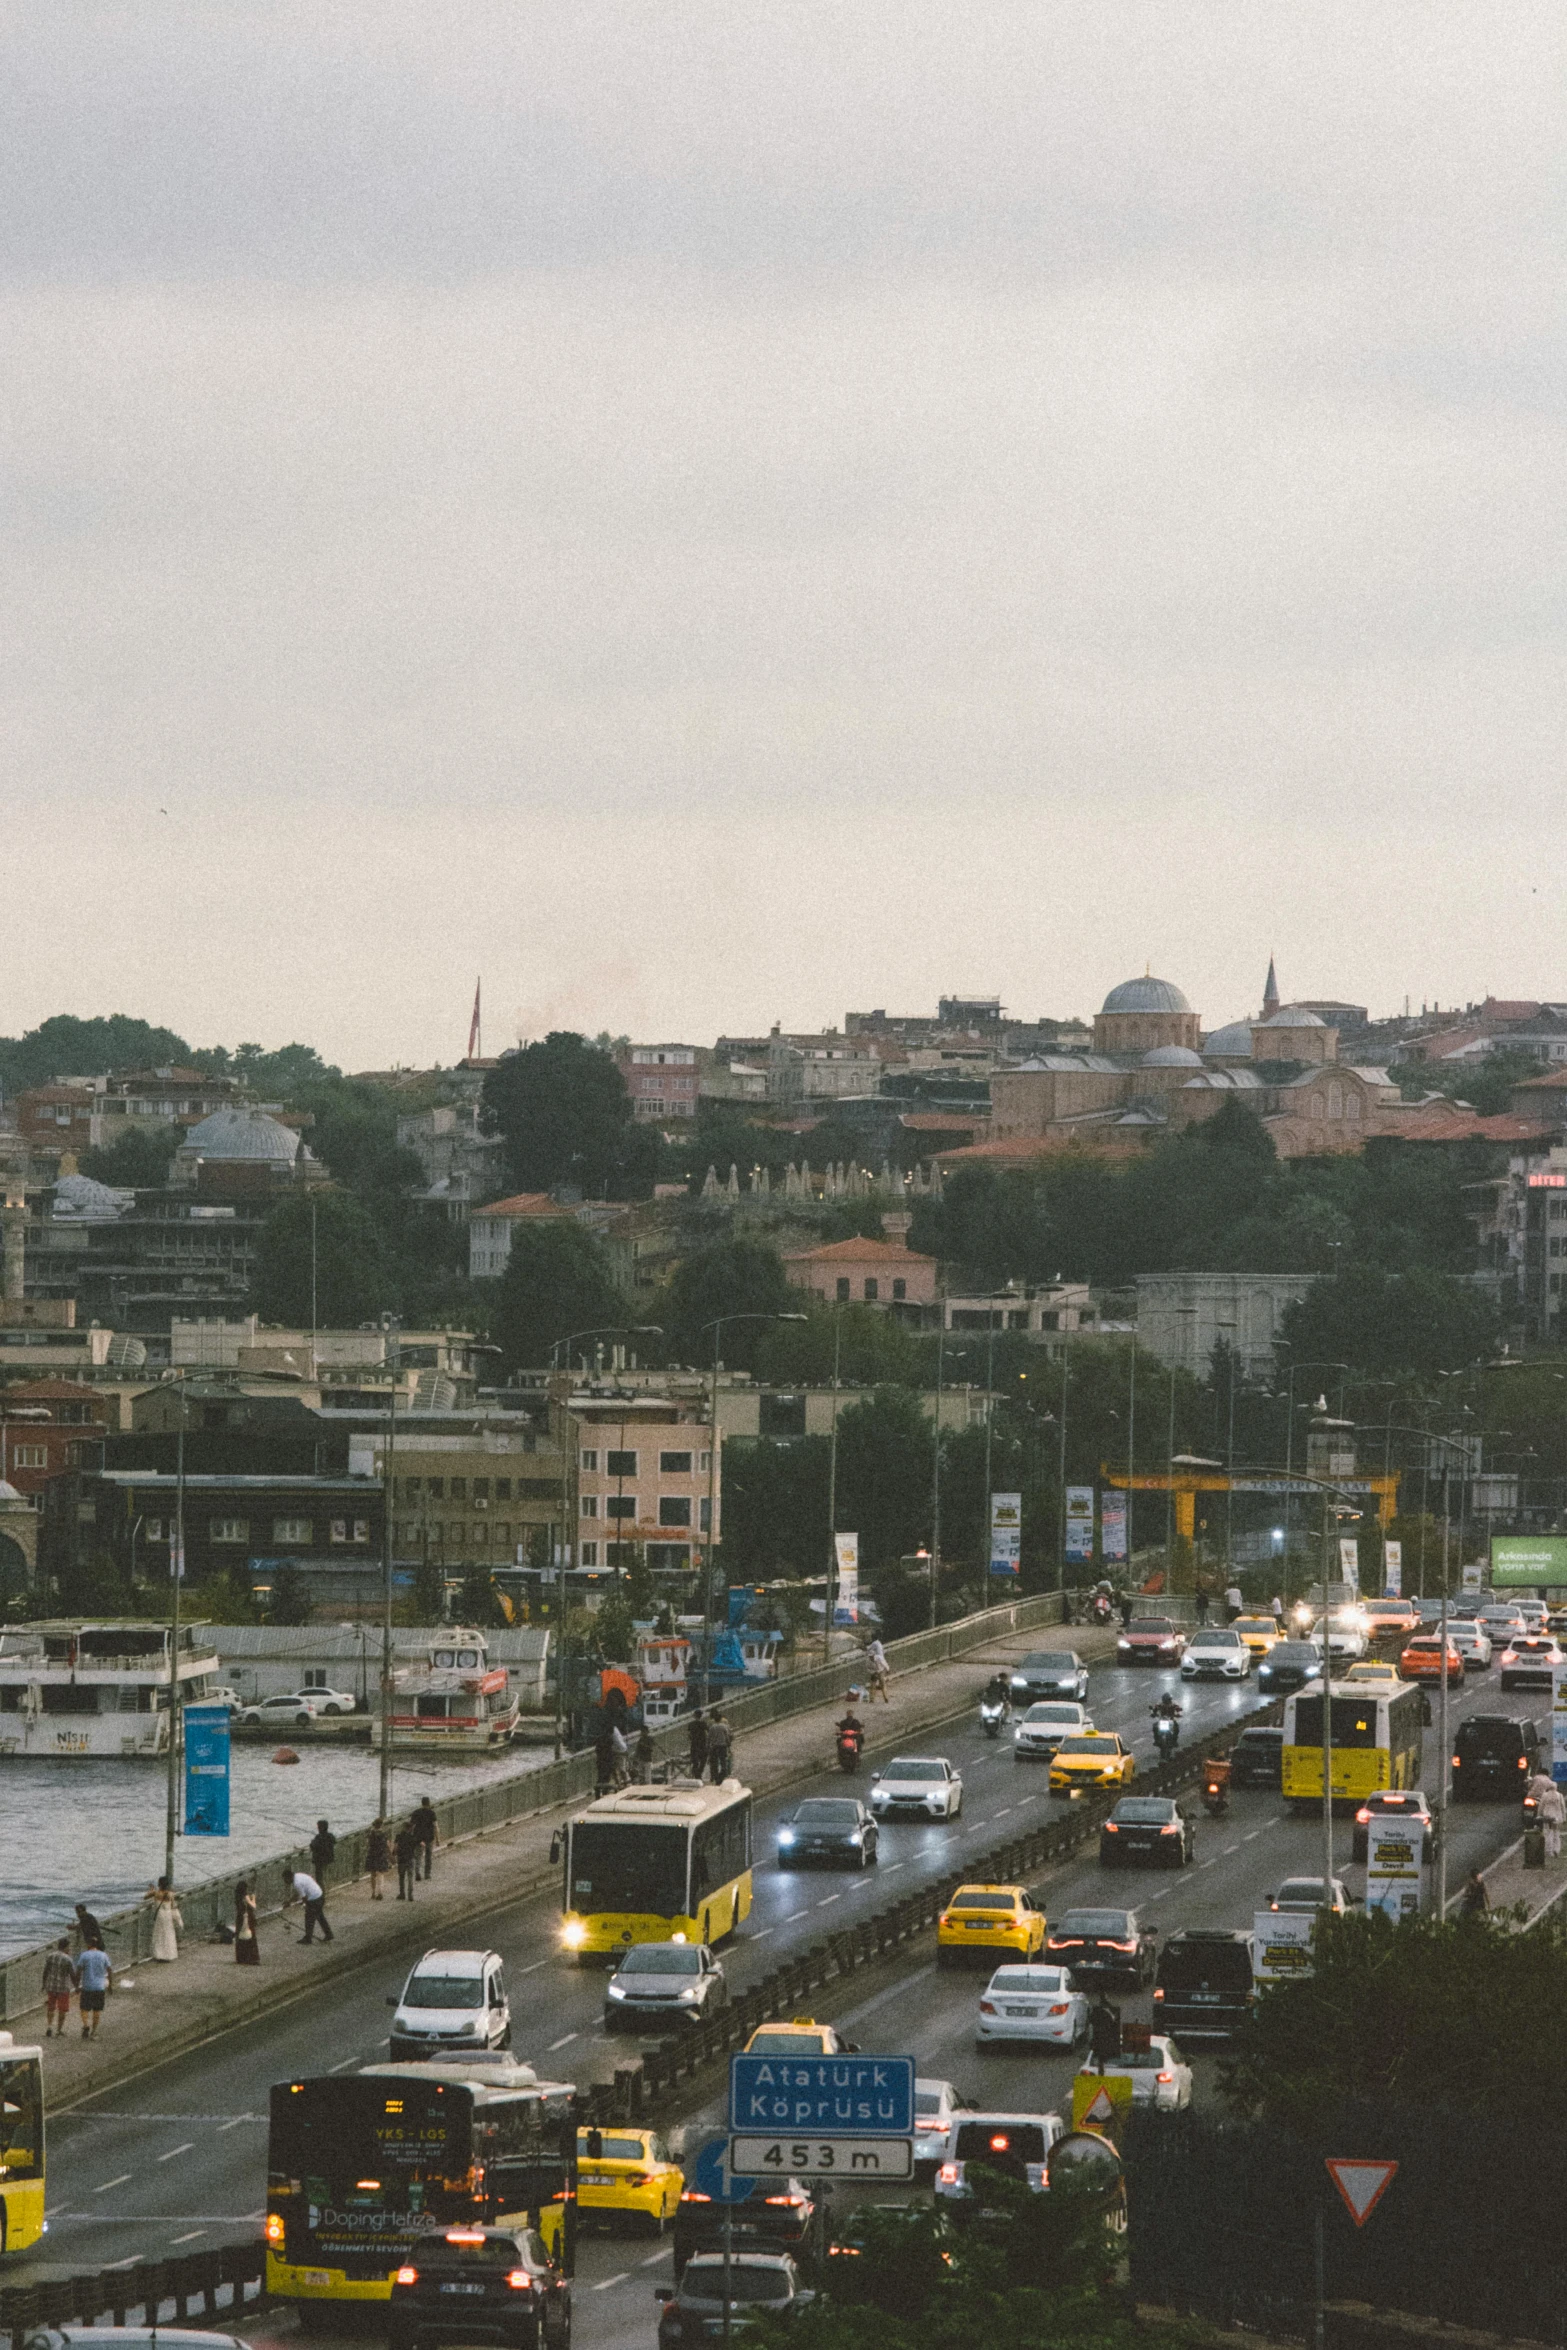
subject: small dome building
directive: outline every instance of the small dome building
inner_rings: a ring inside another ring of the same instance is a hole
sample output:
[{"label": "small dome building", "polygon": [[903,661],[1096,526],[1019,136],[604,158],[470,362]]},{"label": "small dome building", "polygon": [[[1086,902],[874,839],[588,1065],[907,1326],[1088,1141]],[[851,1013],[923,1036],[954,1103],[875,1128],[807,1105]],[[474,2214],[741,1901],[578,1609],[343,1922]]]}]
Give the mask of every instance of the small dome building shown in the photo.
[{"label": "small dome building", "polygon": [[1201,1021],[1181,990],[1172,983],[1149,974],[1119,984],[1110,991],[1093,1023],[1094,1053],[1141,1060],[1151,1052],[1176,1047],[1196,1053],[1201,1043]]},{"label": "small dome building", "polygon": [[218,1109],[189,1129],[175,1156],[170,1181],[217,1195],[257,1192],[320,1177],[320,1168],[297,1131],[260,1110],[228,1106]]}]

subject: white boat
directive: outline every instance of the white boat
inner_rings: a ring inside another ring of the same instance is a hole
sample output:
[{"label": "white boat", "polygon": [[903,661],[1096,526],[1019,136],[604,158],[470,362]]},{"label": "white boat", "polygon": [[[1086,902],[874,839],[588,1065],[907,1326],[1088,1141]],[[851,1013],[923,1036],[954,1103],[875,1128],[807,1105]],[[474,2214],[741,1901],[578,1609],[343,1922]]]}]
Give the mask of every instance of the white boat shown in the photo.
[{"label": "white boat", "polygon": [[[144,1619],[58,1619],[19,1627],[0,1635],[0,1757],[137,1758],[166,1755],[170,1736],[170,1628]],[[209,1627],[198,1621],[180,1627],[176,1676],[180,1705],[204,1700],[219,1688],[222,1670],[208,1639]]]},{"label": "white boat", "polygon": [[[395,1676],[390,1709],[390,1736],[393,1747],[434,1752],[488,1751],[509,1745],[517,1729],[521,1706],[505,1666],[491,1666],[483,1633],[455,1629],[432,1637],[425,1665],[400,1672]],[[381,1716],[371,1713],[372,1744],[381,1744]]]}]

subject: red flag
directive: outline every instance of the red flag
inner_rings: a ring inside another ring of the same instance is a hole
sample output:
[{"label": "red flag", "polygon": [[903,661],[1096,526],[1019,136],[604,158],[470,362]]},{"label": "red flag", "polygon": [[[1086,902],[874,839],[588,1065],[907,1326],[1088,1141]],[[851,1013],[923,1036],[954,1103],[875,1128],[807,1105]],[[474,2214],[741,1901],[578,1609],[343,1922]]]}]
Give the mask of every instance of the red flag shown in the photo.
[{"label": "red flag", "polygon": [[479,1056],[480,1039],[481,1031],[480,982],[476,980],[476,988],[470,1027],[467,1057],[472,1060]]}]

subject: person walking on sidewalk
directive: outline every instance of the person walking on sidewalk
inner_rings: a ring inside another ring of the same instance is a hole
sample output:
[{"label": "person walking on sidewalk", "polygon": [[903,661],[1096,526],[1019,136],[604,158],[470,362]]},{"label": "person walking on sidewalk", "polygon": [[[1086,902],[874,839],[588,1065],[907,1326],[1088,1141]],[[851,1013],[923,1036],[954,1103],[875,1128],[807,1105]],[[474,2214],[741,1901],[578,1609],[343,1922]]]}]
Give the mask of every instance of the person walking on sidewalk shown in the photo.
[{"label": "person walking on sidewalk", "polygon": [[42,1986],[46,2007],[46,2029],[44,2037],[64,2037],[69,2019],[74,1980],[68,1937],[62,1936],[46,1954],[43,1967]]},{"label": "person walking on sidewalk", "polygon": [[256,1900],[247,1880],[242,1879],[236,1884],[234,1902],[234,1930],[236,1963],[243,1966],[260,1966]]},{"label": "person walking on sidewalk", "polygon": [[370,1897],[374,1902],[384,1899],[383,1880],[392,1867],[392,1849],[384,1821],[378,1817],[372,1824],[368,1833],[366,1849],[366,1867],[370,1882]]},{"label": "person walking on sidewalk", "polygon": [[1490,1909],[1489,1893],[1481,1871],[1477,1868],[1470,1873],[1460,1897],[1460,1912],[1464,1915],[1486,1915]]},{"label": "person walking on sidewalk", "polygon": [[1567,1800],[1561,1787],[1551,1781],[1537,1800],[1536,1817],[1544,1832],[1545,1850],[1548,1857],[1555,1858],[1560,1856],[1562,1847],[1562,1827],[1567,1818]]},{"label": "person walking on sidewalk", "polygon": [[154,1908],[151,1954],[152,1959],[161,1963],[174,1962],[178,1956],[177,1931],[183,1927],[183,1921],[167,1876],[160,1876],[145,1898]]},{"label": "person walking on sidewalk", "polygon": [[398,1828],[394,1841],[394,1850],[398,1876],[398,1901],[412,1901],[414,1897],[414,1884],[417,1874],[418,1840],[411,1818]]},{"label": "person walking on sidewalk", "polygon": [[1206,1587],[1198,1584],[1194,1598],[1194,1612],[1196,1624],[1200,1628],[1206,1627],[1209,1619],[1209,1597]]},{"label": "person walking on sidewalk", "polygon": [[314,1939],[316,1926],[320,1927],[323,1941],[329,1943],[335,1938],[325,1914],[325,1896],[323,1886],[306,1872],[295,1870],[291,1873],[293,1889],[304,1901],[304,1930],[300,1941],[308,1946]]},{"label": "person walking on sidewalk", "polygon": [[688,1757],[691,1776],[700,1781],[704,1775],[709,1745],[709,1726],[702,1708],[698,1707],[692,1715],[688,1728]]},{"label": "person walking on sidewalk", "polygon": [[330,1830],[327,1819],[320,1819],[309,1846],[314,1874],[323,1885],[327,1883],[336,1852],[337,1840]]},{"label": "person walking on sidewalk", "polygon": [[89,1945],[82,1950],[73,1965],[73,1980],[77,1990],[83,2038],[93,2040],[97,2037],[107,1995],[112,1986],[112,1969],[107,1955],[100,1945]]},{"label": "person walking on sidewalk", "polygon": [[433,1852],[439,1839],[437,1817],[431,1797],[425,1793],[411,1816],[411,1820],[422,1861],[422,1875],[427,1882],[432,1875]]},{"label": "person walking on sidewalk", "polygon": [[720,1709],[715,1709],[709,1725],[708,1740],[708,1760],[711,1783],[716,1786],[722,1783],[729,1773],[732,1750],[732,1731]]},{"label": "person walking on sidewalk", "polygon": [[888,1689],[890,1668],[884,1646],[880,1638],[875,1636],[869,1643],[865,1652],[870,1703],[879,1695],[884,1704],[890,1704]]}]

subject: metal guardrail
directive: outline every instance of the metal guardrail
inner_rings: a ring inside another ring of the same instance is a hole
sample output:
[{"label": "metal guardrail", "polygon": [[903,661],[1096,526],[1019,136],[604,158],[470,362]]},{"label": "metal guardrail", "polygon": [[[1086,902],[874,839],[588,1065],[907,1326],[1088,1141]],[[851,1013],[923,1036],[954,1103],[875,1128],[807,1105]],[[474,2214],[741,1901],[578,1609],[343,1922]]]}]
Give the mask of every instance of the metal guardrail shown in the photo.
[{"label": "metal guardrail", "polygon": [[266,2249],[259,2236],[255,2240],[185,2256],[0,2287],[0,2330],[16,2345],[33,2329],[71,2324],[124,2326],[134,2311],[144,2325],[179,2324],[200,2312],[211,2331],[220,2312],[231,2324],[246,2306],[258,2306],[264,2285]]},{"label": "metal guardrail", "polygon": [[[436,1806],[442,1842],[459,1842],[593,1795],[597,1770],[592,1752],[579,1751],[530,1771],[512,1772],[442,1799]],[[1053,1593],[1014,1601],[887,1645],[889,1659],[897,1675],[952,1661],[1000,1636],[1060,1622],[1061,1596]],[[186,1939],[213,1940],[221,1927],[233,1925],[235,1886],[243,1879],[257,1892],[263,1917],[281,1910],[284,1870],[311,1868],[308,1847],[302,1846],[179,1890]],[[723,1710],[737,1734],[752,1731],[840,1698],[853,1671],[852,1660],[841,1657],[828,1665],[722,1698]],[[44,1945],[0,1961],[0,2025],[41,2009]],[[155,1911],[144,1902],[102,1918],[108,1951],[116,1966],[149,1958]],[[339,1833],[330,1883],[340,1888],[364,1876],[369,1823]],[[685,1753],[686,1729],[679,1721],[655,1733],[655,1746],[661,1759]]]},{"label": "metal guardrail", "polygon": [[[779,1966],[710,2021],[644,2057],[638,2065],[617,2068],[613,2082],[588,2092],[594,2118],[601,2122],[636,2119],[684,2080],[742,2046],[757,2025],[796,2013],[802,2000],[887,1956],[933,1924],[949,1898],[950,1881],[938,1882],[819,1940]],[[963,1881],[1010,1882],[1070,1853],[1095,1836],[1115,1797],[1069,1803],[1067,1813],[986,1850],[964,1865]],[[1152,1772],[1139,1786],[1142,1792],[1170,1796],[1198,1782],[1206,1756],[1227,1752],[1244,1728],[1281,1719],[1283,1701],[1275,1699],[1236,1718],[1232,1724]]]}]

